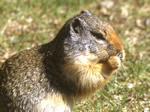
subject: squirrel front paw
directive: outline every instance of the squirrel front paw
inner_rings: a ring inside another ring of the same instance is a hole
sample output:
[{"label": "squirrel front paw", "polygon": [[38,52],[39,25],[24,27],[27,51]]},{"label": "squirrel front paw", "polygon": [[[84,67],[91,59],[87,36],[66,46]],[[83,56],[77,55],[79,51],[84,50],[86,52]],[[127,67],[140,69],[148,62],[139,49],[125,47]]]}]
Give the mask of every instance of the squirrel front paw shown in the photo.
[{"label": "squirrel front paw", "polygon": [[108,60],[108,62],[112,69],[116,69],[120,67],[121,65],[121,61],[119,57],[117,56],[111,56]]}]

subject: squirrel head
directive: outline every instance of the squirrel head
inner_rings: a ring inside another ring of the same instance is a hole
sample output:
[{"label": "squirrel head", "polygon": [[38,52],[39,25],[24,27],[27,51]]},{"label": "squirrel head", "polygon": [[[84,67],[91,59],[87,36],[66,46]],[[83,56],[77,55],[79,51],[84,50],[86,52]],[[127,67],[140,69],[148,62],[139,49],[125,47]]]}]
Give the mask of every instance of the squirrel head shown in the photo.
[{"label": "squirrel head", "polygon": [[105,62],[112,56],[118,56],[120,59],[122,61],[124,57],[123,49],[123,45],[113,29],[112,26],[98,18],[90,14],[87,10],[83,10],[80,14],[77,15],[68,21],[62,28],[54,40],[55,41],[57,42],[57,49],[60,51],[58,52],[57,50],[57,55],[60,57],[63,57],[64,61],[67,60],[67,61],[70,60],[76,63],[80,64],[80,63],[84,64],[89,63],[101,63]]}]

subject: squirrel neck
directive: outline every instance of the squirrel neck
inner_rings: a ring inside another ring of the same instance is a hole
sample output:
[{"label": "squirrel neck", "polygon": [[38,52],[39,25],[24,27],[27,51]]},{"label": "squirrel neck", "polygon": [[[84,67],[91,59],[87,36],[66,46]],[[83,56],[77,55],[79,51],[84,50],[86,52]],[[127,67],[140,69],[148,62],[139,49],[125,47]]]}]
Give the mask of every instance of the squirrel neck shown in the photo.
[{"label": "squirrel neck", "polygon": [[[66,77],[72,82],[74,83],[76,88],[75,87],[75,92],[74,96],[76,100],[81,99],[82,99],[89,96],[94,93],[97,89],[101,88],[110,77],[112,73],[112,71],[109,72],[111,73],[105,73],[102,71],[102,67],[105,67],[101,64],[85,64],[87,65],[76,64],[70,63],[69,65],[65,65],[63,69]],[[106,77],[104,76],[109,75]],[[104,74],[101,74],[102,73]]]}]

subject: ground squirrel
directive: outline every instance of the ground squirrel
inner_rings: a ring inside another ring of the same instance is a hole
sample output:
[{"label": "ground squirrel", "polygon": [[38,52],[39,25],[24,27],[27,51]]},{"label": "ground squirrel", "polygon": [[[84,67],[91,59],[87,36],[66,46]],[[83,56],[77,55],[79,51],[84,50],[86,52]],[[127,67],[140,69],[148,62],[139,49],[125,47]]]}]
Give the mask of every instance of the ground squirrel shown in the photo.
[{"label": "ground squirrel", "polygon": [[90,14],[87,10],[83,10],[80,14],[77,15],[68,21],[57,34],[54,40],[46,44],[23,51],[11,57],[3,63],[0,69],[0,112],[71,112],[73,105],[74,101],[80,100],[94,93],[98,89],[102,87],[108,80],[120,65],[120,64],[124,57],[123,45],[113,29],[109,24],[94,16]]}]

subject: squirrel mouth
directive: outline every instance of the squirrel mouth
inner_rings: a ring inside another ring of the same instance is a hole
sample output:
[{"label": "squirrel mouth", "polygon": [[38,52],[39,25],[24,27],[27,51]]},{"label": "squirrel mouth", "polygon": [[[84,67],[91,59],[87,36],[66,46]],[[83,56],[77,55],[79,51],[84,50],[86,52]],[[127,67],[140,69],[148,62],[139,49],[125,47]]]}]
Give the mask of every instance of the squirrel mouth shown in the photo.
[{"label": "squirrel mouth", "polygon": [[[124,59],[124,53],[125,52],[121,51],[119,52],[115,55],[115,56],[119,57],[121,61],[121,63]],[[111,56],[108,58],[108,57],[104,59],[101,59],[97,62],[100,63],[104,63],[108,61],[108,60]]]},{"label": "squirrel mouth", "polygon": [[114,54],[107,56],[102,56],[102,58],[99,58],[98,62],[99,64],[102,63],[100,64],[107,62],[110,57],[112,56],[116,56],[120,58],[121,62],[124,60],[124,54],[125,56],[124,51],[119,51],[115,54]]}]

